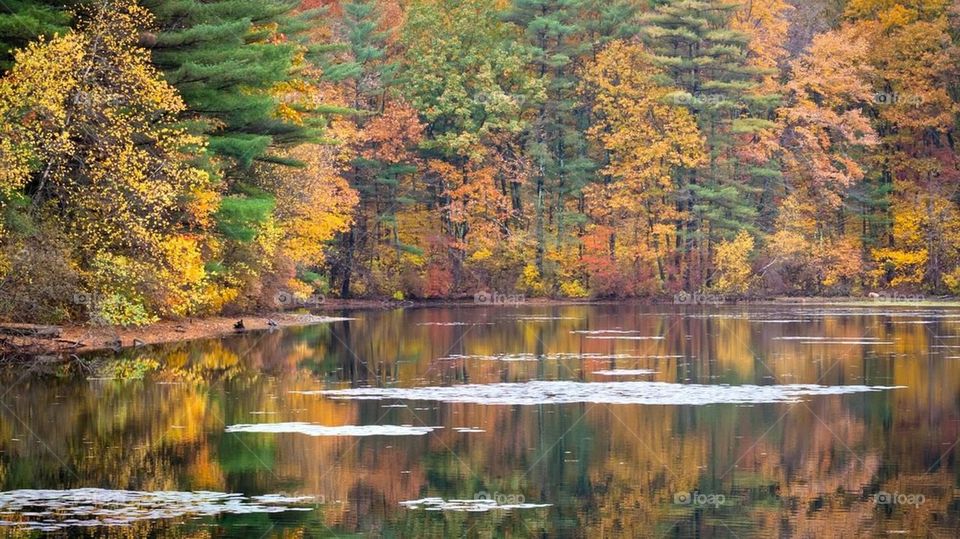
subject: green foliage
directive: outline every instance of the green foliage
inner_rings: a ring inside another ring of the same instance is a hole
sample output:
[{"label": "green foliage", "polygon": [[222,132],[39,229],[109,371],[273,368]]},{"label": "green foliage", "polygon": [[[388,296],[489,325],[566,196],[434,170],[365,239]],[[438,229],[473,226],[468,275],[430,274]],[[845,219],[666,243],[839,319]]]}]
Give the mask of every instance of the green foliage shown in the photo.
[{"label": "green foliage", "polygon": [[242,242],[249,242],[253,241],[260,227],[270,218],[275,206],[275,201],[271,196],[251,197],[237,195],[224,197],[215,216],[218,231],[229,239]]},{"label": "green foliage", "polygon": [[146,0],[143,4],[155,14],[159,31],[152,49],[154,62],[178,90],[191,111],[186,118],[208,135],[210,150],[230,167],[248,168],[255,160],[265,158],[277,146],[286,146],[313,139],[319,134],[311,124],[301,124],[283,116],[277,88],[296,79],[298,70],[303,69],[304,31],[316,22],[320,13],[314,11],[296,12],[297,3],[286,0],[215,0],[207,2],[196,0]]},{"label": "green foliage", "polygon": [[24,46],[40,36],[50,37],[58,33],[64,33],[68,28],[72,17],[69,9],[74,2],[59,0],[8,0],[0,4],[0,70],[9,69],[12,65],[13,51]]}]

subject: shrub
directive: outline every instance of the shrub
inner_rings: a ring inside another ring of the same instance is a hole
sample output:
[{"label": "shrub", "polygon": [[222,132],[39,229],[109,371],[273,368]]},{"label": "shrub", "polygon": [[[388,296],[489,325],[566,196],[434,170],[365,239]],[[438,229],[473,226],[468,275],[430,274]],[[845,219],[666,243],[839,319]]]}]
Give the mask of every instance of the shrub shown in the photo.
[{"label": "shrub", "polygon": [[32,237],[23,241],[9,244],[4,247],[2,254],[4,264],[0,268],[0,316],[14,322],[59,323],[69,320],[83,309],[77,300],[78,276],[70,260],[69,252],[60,242],[49,237]]},{"label": "shrub", "polygon": [[583,298],[589,296],[587,289],[581,284],[579,280],[573,280],[575,281],[561,283],[560,288],[560,292],[562,296],[570,298]]}]

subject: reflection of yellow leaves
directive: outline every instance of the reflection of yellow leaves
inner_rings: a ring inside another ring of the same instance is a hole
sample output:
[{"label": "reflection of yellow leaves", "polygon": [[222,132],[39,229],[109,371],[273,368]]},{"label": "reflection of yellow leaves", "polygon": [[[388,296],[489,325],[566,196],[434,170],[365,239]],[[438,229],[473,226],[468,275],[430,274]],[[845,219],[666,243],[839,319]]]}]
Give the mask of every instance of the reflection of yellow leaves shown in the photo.
[{"label": "reflection of yellow leaves", "polygon": [[223,488],[224,480],[224,476],[219,464],[215,459],[211,458],[209,446],[204,445],[194,456],[194,460],[190,462],[188,476],[191,480],[191,489],[196,490],[205,490],[216,491]]},{"label": "reflection of yellow leaves", "polygon": [[207,405],[206,399],[208,395],[185,386],[180,385],[181,389],[177,391],[176,405],[169,410],[169,414],[166,418],[168,422],[162,440],[169,442],[181,443],[199,440],[204,437],[207,426],[205,421]]}]

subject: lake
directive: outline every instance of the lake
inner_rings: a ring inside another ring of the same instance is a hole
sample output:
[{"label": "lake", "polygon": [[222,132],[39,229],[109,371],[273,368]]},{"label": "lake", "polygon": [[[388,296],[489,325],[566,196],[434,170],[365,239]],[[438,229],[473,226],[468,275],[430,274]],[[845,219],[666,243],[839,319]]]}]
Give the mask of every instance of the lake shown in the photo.
[{"label": "lake", "polygon": [[958,537],[960,529],[960,309],[893,304],[646,305],[624,304],[437,307],[336,313],[346,319],[318,325],[87,356],[69,367],[7,369],[0,378],[0,536],[305,537],[332,536],[437,537],[798,537],[859,536]]}]

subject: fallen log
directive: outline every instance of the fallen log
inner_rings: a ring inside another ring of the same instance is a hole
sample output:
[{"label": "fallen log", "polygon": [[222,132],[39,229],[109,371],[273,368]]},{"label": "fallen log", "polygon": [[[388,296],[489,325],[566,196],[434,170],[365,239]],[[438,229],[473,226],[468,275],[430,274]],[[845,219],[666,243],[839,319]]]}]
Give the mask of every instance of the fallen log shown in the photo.
[{"label": "fallen log", "polygon": [[24,337],[30,337],[54,339],[61,337],[61,328],[56,326],[49,326],[29,324],[0,324],[0,335],[4,335]]}]

